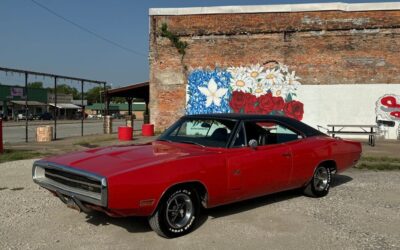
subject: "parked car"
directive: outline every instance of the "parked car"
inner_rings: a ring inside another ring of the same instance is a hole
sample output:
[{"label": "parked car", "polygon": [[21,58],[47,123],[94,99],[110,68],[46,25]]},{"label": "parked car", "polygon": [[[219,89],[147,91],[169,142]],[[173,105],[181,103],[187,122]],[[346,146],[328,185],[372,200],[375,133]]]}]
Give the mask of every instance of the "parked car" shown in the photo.
[{"label": "parked car", "polygon": [[24,112],[19,112],[17,115],[17,120],[25,120],[26,118],[27,117],[28,120],[33,120],[34,118],[32,114],[30,113],[28,113],[28,116],[25,115],[27,114]]},{"label": "parked car", "polygon": [[[79,111],[74,114],[74,119],[78,120],[82,119],[82,112]],[[84,117],[85,119],[88,118],[88,114],[84,113]]]},{"label": "parked car", "polygon": [[113,113],[112,116],[113,119],[123,119],[124,117],[125,116],[119,113]]},{"label": "parked car", "polygon": [[302,188],[307,196],[320,197],[328,194],[333,174],[340,172],[356,164],[360,157],[361,151],[360,143],[336,138],[332,138],[297,120],[280,116],[230,114],[186,115],[174,124],[154,142],[142,145],[114,146],[86,150],[36,161],[33,166],[33,178],[34,182],[51,191],[70,207],[86,212],[93,210],[101,211],[111,216],[148,216],[151,228],[162,237],[176,237],[186,234],[195,228],[202,207],[209,208],[286,190]]},{"label": "parked car", "polygon": [[39,113],[33,115],[33,120],[39,120],[41,115],[42,114],[37,114]]},{"label": "parked car", "polygon": [[46,112],[42,114],[39,116],[40,121],[41,120],[53,120],[53,114],[52,114],[48,112]]}]

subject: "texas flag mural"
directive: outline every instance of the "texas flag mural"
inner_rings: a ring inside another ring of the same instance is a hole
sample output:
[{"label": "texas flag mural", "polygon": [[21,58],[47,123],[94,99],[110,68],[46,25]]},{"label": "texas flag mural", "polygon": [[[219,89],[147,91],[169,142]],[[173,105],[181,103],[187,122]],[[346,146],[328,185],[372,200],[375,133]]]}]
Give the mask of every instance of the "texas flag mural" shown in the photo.
[{"label": "texas flag mural", "polygon": [[299,77],[285,65],[277,63],[271,66],[251,65],[247,67],[232,67],[225,69],[205,70],[201,69],[197,69],[189,73],[187,89],[187,101],[186,114],[225,113],[237,113],[264,114],[283,115],[294,118],[298,120],[302,120],[304,111],[304,105],[300,101],[296,100],[296,90],[301,85]]}]

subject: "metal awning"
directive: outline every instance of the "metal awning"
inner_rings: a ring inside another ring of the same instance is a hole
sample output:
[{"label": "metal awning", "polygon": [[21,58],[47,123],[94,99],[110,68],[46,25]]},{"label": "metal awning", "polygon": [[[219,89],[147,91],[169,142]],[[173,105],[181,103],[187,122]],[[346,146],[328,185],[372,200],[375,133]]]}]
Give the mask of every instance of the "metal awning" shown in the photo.
[{"label": "metal awning", "polygon": [[[81,109],[81,107],[70,103],[57,103],[57,108],[62,109]],[[49,103],[49,105],[54,107],[55,106],[54,103]]]},{"label": "metal awning", "polygon": [[[27,101],[27,105],[30,106],[47,106],[45,105],[47,104],[43,103],[36,101]],[[11,101],[11,103],[19,105],[23,105],[24,106],[26,105],[26,101],[22,100],[18,100],[16,101]]]},{"label": "metal awning", "polygon": [[137,102],[143,100],[147,103],[149,102],[149,82],[145,82],[141,83],[138,83],[123,87],[114,89],[110,89],[106,91],[106,100],[107,98],[116,97],[129,97],[133,98]]}]

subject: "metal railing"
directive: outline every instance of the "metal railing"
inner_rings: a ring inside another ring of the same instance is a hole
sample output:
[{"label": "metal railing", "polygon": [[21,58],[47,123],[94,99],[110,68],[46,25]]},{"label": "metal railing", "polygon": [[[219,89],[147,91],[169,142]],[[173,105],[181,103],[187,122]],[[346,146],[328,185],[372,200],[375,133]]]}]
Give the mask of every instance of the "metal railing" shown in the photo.
[{"label": "metal railing", "polygon": [[[49,77],[54,79],[54,115],[54,134],[53,139],[57,141],[57,83],[59,79],[69,80],[76,81],[80,82],[81,86],[81,101],[82,107],[81,130],[81,136],[85,135],[84,134],[84,119],[85,119],[83,102],[84,94],[84,82],[97,84],[99,85],[103,85],[105,93],[106,89],[106,82],[104,81],[91,80],[82,78],[72,77],[54,74],[39,72],[23,70],[10,68],[0,67],[0,71],[8,73],[8,72],[20,74],[24,75],[25,81],[25,138],[25,142],[28,142],[28,118],[29,114],[28,101],[29,97],[28,84],[28,79],[29,75],[40,76],[45,77]],[[108,114],[108,110],[105,110],[105,113]]]}]

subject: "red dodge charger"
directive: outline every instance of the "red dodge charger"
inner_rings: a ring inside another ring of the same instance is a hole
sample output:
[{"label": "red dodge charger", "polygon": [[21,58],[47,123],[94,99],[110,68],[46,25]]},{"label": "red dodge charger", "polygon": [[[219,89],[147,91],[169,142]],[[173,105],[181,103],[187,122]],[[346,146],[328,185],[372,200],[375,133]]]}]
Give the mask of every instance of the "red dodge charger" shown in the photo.
[{"label": "red dodge charger", "polygon": [[360,143],[338,138],[332,138],[297,120],[281,116],[233,114],[185,115],[163,133],[155,142],[141,145],[113,146],[86,150],[40,160],[34,163],[32,172],[34,182],[47,189],[57,196],[70,207],[86,212],[94,210],[102,211],[111,216],[148,216],[150,226],[155,232],[164,237],[177,237],[188,233],[195,227],[202,207],[209,208],[286,190],[302,188],[307,196],[320,197],[327,195],[333,174],[354,166],[361,156],[361,147]]}]

